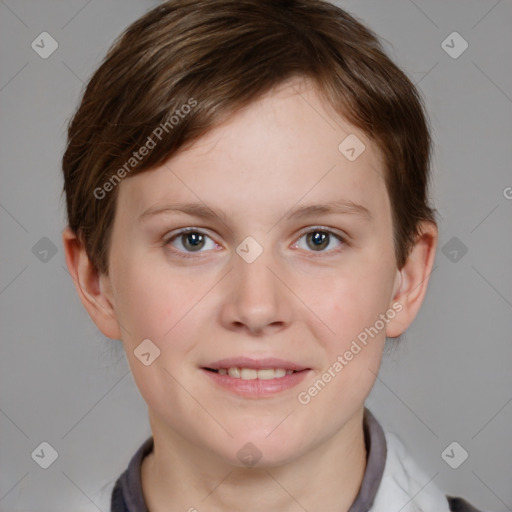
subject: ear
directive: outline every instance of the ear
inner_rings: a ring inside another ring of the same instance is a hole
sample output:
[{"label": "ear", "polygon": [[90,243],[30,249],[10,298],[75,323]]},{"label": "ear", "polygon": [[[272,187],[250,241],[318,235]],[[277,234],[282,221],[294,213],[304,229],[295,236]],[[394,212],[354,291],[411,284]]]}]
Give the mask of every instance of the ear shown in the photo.
[{"label": "ear", "polygon": [[89,259],[83,246],[74,232],[67,225],[62,234],[62,238],[67,266],[73,280],[80,299],[94,323],[105,336],[112,339],[121,339],[120,329],[112,302],[112,293],[109,278],[105,275],[100,275]]},{"label": "ear", "polygon": [[404,266],[397,273],[395,284],[395,289],[392,303],[397,314],[387,323],[386,336],[390,338],[398,337],[411,325],[419,310],[425,296],[434,261],[438,238],[438,229],[435,223],[424,221],[420,227],[420,234],[411,250]]}]

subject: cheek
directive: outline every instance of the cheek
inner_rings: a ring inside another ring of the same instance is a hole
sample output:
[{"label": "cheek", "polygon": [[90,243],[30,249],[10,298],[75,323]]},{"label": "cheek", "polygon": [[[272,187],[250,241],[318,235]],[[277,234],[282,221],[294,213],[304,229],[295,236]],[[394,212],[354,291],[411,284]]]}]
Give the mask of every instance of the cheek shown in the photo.
[{"label": "cheek", "polygon": [[[208,320],[208,300],[205,296],[212,285],[208,280],[189,277],[154,266],[141,266],[129,268],[119,288],[120,305],[117,318],[123,327],[123,343],[135,378],[144,397],[147,389],[149,394],[156,392],[164,383],[171,384],[169,374],[163,368],[176,375],[184,371],[181,362],[187,358],[195,343],[195,338],[190,334],[197,331],[198,327]],[[136,357],[138,346],[148,338],[157,348],[158,358],[148,367],[144,367]],[[147,372],[154,366],[165,372]]]},{"label": "cheek", "polygon": [[173,309],[170,301],[170,297],[164,294],[164,288],[156,282],[153,275],[141,272],[131,272],[121,285],[120,299],[118,312],[119,320],[128,331],[127,336],[133,343],[142,338],[157,339],[161,337],[161,327],[168,324],[164,320],[168,312]]},{"label": "cheek", "polygon": [[128,331],[127,337],[135,341],[141,337],[161,339],[177,321],[192,298],[188,287],[181,286],[182,278],[170,276],[168,271],[146,262],[141,258],[126,259],[117,267],[116,306],[116,312],[118,319]]},{"label": "cheek", "polygon": [[326,279],[321,287],[322,293],[317,293],[314,300],[312,310],[318,312],[318,316],[324,320],[325,324],[329,327],[332,350],[341,350],[359,336],[364,341],[364,333],[370,330],[374,338],[385,338],[385,332],[380,321],[377,325],[378,334],[372,329],[379,320],[381,314],[385,314],[390,306],[389,302],[392,291],[390,273],[390,265],[373,260],[364,262],[359,265],[350,267],[346,272],[342,272],[334,279]]}]

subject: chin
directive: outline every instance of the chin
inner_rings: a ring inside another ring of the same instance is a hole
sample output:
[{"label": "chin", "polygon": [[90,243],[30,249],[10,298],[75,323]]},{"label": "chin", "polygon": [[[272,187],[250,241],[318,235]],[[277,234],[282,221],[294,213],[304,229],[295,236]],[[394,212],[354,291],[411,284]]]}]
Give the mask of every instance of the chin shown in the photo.
[{"label": "chin", "polygon": [[253,427],[248,429],[232,432],[234,439],[229,440],[229,446],[225,447],[230,450],[229,457],[229,462],[234,465],[240,467],[254,467],[259,468],[280,466],[285,464],[298,457],[305,447],[304,440],[304,436],[300,437],[300,442],[285,429],[278,431],[279,427],[276,429],[277,422],[271,429],[265,428],[258,429]]}]

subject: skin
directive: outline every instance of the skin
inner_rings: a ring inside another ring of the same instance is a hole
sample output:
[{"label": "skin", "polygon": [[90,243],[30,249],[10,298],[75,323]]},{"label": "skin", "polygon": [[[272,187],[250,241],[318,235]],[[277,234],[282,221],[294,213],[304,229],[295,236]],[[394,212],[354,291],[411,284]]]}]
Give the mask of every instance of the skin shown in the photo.
[{"label": "skin", "polygon": [[[365,470],[366,452],[362,427],[364,402],[374,383],[380,364],[386,335],[393,338],[404,332],[416,316],[425,294],[437,243],[437,226],[427,222],[403,269],[396,268],[392,236],[391,207],[383,180],[384,169],[380,153],[368,138],[327,106],[313,86],[297,79],[255,101],[158,168],[124,179],[120,186],[107,276],[97,274],[73,233],[66,227],[63,238],[67,264],[82,302],[101,333],[113,339],[122,339],[135,382],[147,404],[156,449],[142,463],[143,492],[151,512],[182,510],[245,511],[275,510],[292,511],[348,510],[356,496]],[[305,381],[291,389],[267,398],[243,398],[217,388],[199,367],[218,359],[240,355],[280,357],[312,368]],[[300,404],[296,394],[309,388],[350,346],[352,341],[397,302],[402,308],[307,405]],[[151,206],[194,201],[222,210],[225,220],[207,219],[176,212],[161,214],[141,223],[136,219]],[[313,214],[302,218],[282,216],[298,205],[319,204],[344,199],[366,206],[372,218],[345,213]],[[337,148],[347,134],[355,134],[367,147],[352,163]],[[147,337],[162,351],[149,367],[142,364],[133,351]],[[246,263],[235,249],[249,235],[264,249],[253,263]],[[255,467],[245,467],[236,454],[249,441],[263,454]],[[193,250],[186,237],[169,238],[190,226],[207,236],[198,253]],[[318,249],[306,233],[331,231],[330,240]]]}]

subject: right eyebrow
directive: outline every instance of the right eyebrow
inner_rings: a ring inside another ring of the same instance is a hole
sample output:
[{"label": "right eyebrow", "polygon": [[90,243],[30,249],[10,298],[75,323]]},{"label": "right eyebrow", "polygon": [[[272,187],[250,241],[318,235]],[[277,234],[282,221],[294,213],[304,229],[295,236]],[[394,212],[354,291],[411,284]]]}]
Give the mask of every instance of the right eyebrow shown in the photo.
[{"label": "right eyebrow", "polygon": [[204,218],[215,218],[224,222],[226,221],[226,217],[225,213],[219,210],[212,208],[200,203],[178,203],[174,204],[170,204],[151,207],[144,211],[138,218],[138,222],[143,222],[155,216],[176,211],[184,213],[193,216]]}]

